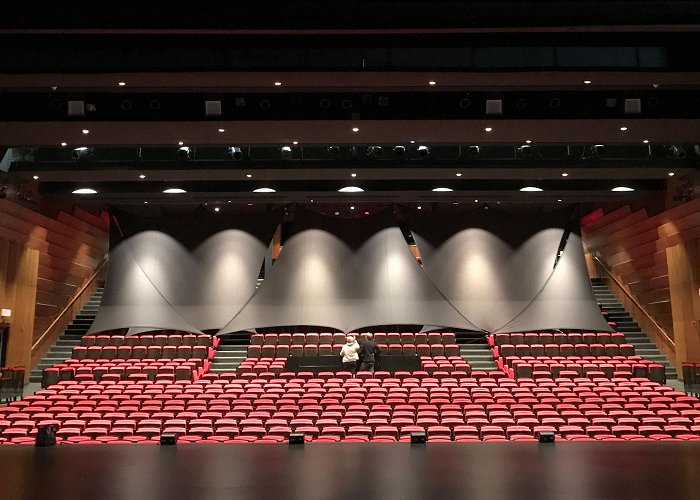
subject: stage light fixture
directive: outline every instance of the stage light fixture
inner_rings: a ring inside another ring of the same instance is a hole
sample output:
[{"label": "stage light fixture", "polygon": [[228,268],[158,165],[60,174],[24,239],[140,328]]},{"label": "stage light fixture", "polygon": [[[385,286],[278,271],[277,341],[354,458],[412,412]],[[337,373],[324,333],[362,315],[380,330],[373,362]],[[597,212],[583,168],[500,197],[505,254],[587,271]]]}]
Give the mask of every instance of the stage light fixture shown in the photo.
[{"label": "stage light fixture", "polygon": [[398,145],[393,148],[394,153],[396,157],[403,158],[405,155],[406,150],[405,146],[399,145]]},{"label": "stage light fixture", "polygon": [[562,103],[560,98],[556,97],[554,97],[549,100],[548,104],[551,109],[556,109],[560,108]]},{"label": "stage light fixture", "polygon": [[591,149],[594,154],[598,156],[603,156],[605,155],[607,151],[606,146],[601,144],[596,144],[598,145],[593,145]]},{"label": "stage light fixture", "polygon": [[328,155],[332,157],[336,157],[338,156],[340,152],[340,148],[337,146],[329,146],[326,151],[327,151]]},{"label": "stage light fixture", "polygon": [[242,148],[234,146],[230,146],[227,150],[232,159],[236,160],[240,160],[243,158],[243,154],[241,149]]},{"label": "stage light fixture", "polygon": [[635,98],[631,99],[624,99],[624,113],[629,114],[637,114],[641,113],[642,109],[641,108],[642,104],[641,103],[641,99]]},{"label": "stage light fixture", "polygon": [[348,99],[343,99],[341,102],[341,108],[345,110],[347,110],[351,109],[353,105],[352,100]]},{"label": "stage light fixture", "polygon": [[524,145],[519,146],[517,150],[519,155],[524,158],[528,158],[533,156],[533,151],[532,146],[526,144]]},{"label": "stage light fixture", "polygon": [[290,160],[292,157],[292,148],[288,146],[282,146],[280,149],[280,155],[283,160]]},{"label": "stage light fixture", "polygon": [[476,145],[470,145],[472,146],[468,146],[467,150],[468,156],[474,157],[478,157],[480,154],[480,146]]},{"label": "stage light fixture", "polygon": [[319,106],[323,109],[329,109],[331,105],[331,101],[329,99],[325,98],[324,98],[319,101]]},{"label": "stage light fixture", "polygon": [[430,149],[428,146],[422,145],[417,147],[417,152],[419,157],[423,159],[429,158],[430,154]]},{"label": "stage light fixture", "polygon": [[666,151],[667,156],[677,159],[684,159],[688,156],[685,147],[677,145],[672,145],[667,148]]},{"label": "stage light fixture", "polygon": [[77,161],[84,160],[88,158],[93,154],[93,150],[91,148],[83,146],[84,147],[78,147],[72,150],[71,154],[72,160]]},{"label": "stage light fixture", "polygon": [[383,154],[383,150],[381,146],[369,146],[367,150],[369,155],[375,158],[381,158]]},{"label": "stage light fixture", "polygon": [[177,153],[179,158],[183,160],[187,160],[191,159],[192,154],[192,150],[191,148],[187,146],[183,146],[178,149]]},{"label": "stage light fixture", "polygon": [[383,107],[387,107],[389,103],[389,97],[385,96],[379,96],[377,100],[377,102],[378,106]]},{"label": "stage light fixture", "polygon": [[461,98],[458,104],[461,109],[467,109],[471,106],[471,102],[470,99],[466,98]]}]

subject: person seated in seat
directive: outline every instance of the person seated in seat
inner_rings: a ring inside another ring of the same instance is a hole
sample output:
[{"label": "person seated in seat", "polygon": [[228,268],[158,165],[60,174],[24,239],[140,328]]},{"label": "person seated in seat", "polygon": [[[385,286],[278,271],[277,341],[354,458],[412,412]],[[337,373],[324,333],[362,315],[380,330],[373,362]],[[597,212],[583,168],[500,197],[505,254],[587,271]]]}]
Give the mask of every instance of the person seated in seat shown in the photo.
[{"label": "person seated in seat", "polygon": [[359,358],[358,353],[360,347],[353,335],[347,335],[346,342],[341,349],[340,355],[341,355],[344,370],[355,374],[357,367],[357,362]]},{"label": "person seated in seat", "polygon": [[376,357],[380,354],[381,351],[379,347],[373,339],[372,333],[367,333],[365,340],[362,341],[359,348],[358,354],[362,361],[361,362],[359,370],[363,371],[368,370],[374,374]]}]

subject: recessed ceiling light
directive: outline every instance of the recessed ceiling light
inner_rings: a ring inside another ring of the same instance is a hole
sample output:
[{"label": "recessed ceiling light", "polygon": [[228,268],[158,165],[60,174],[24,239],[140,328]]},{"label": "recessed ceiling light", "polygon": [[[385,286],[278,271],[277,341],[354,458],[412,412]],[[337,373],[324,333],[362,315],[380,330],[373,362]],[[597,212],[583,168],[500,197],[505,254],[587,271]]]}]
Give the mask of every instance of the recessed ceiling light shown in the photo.
[{"label": "recessed ceiling light", "polygon": [[350,206],[350,210],[354,210],[355,208],[355,206]]},{"label": "recessed ceiling light", "polygon": [[528,139],[524,142],[527,144],[531,144],[532,141],[529,139]]},{"label": "recessed ceiling light", "polygon": [[231,200],[228,200],[227,203],[231,203]]},{"label": "recessed ceiling light", "polygon": [[93,189],[89,188],[80,188],[73,191],[72,194],[86,195],[91,194],[97,194],[97,191]]},{"label": "recessed ceiling light", "polygon": [[437,82],[432,80],[427,83],[432,86],[432,85],[436,85]]},{"label": "recessed ceiling light", "polygon": [[148,204],[148,201],[145,201],[142,203],[147,204]]},{"label": "recessed ceiling light", "polygon": [[562,199],[557,199],[557,202],[562,202]]},{"label": "recessed ceiling light", "polygon": [[35,175],[33,177],[34,180],[38,180],[39,178],[39,176]]},{"label": "recessed ceiling light", "polygon": [[453,189],[445,187],[438,187],[431,190],[434,192],[452,192],[453,190]]},{"label": "recessed ceiling light", "polygon": [[146,176],[147,175],[141,174],[139,176],[140,179],[144,179]]},{"label": "recessed ceiling light", "polygon": [[334,214],[335,215],[337,216],[341,214],[340,213],[339,211],[335,211]]},{"label": "recessed ceiling light", "polygon": [[460,204],[458,203],[460,202],[454,202],[451,204],[456,205]]},{"label": "recessed ceiling light", "polygon": [[359,132],[359,128],[357,127],[353,127],[352,130],[354,132]]},{"label": "recessed ceiling light", "polygon": [[486,127],[484,130],[487,132],[491,132],[493,130],[492,127]]},{"label": "recessed ceiling light", "polygon": [[220,210],[220,208],[219,207],[215,207],[214,210],[215,212],[219,212]]},{"label": "recessed ceiling light", "polygon": [[276,190],[271,188],[258,188],[254,190],[253,191],[253,192],[258,193],[272,193],[276,192]]},{"label": "recessed ceiling light", "polygon": [[458,177],[460,177],[464,174],[460,173],[457,173],[455,175]]},{"label": "recessed ceiling light", "polygon": [[67,143],[66,142],[62,142],[59,144],[63,147],[67,146]]},{"label": "recessed ceiling light", "polygon": [[419,205],[418,207],[417,205],[417,209],[420,210],[422,209],[422,206]]},{"label": "recessed ceiling light", "polygon": [[409,144],[415,144],[415,140],[408,141],[411,143]]},{"label": "recessed ceiling light", "polygon": [[186,190],[185,190],[181,188],[170,188],[163,190],[164,195],[165,194],[179,194],[186,193]]},{"label": "recessed ceiling light", "polygon": [[560,175],[562,175],[562,177],[568,177],[569,174],[566,172],[564,172]]},{"label": "recessed ceiling light", "polygon": [[292,144],[294,145],[298,145],[298,141],[293,141]]},{"label": "recessed ceiling light", "polygon": [[592,82],[589,80],[584,80],[583,83],[587,85],[591,84]]},{"label": "recessed ceiling light", "polygon": [[281,86],[282,84],[282,82],[277,81],[273,83],[275,84],[273,85],[277,86]]},{"label": "recessed ceiling light", "polygon": [[218,132],[221,133],[225,132],[225,129],[224,128],[220,128],[219,127]]},{"label": "recessed ceiling light", "polygon": [[252,178],[252,174],[246,174],[247,179],[248,178]]},{"label": "recessed ceiling light", "polygon": [[475,199],[474,202],[477,203],[480,201],[477,199]]},{"label": "recessed ceiling light", "polygon": [[253,206],[253,203],[249,203],[246,205],[250,206]]},{"label": "recessed ceiling light", "polygon": [[675,175],[675,173],[673,172],[669,172],[668,175],[669,176],[671,177]]},{"label": "recessed ceiling light", "polygon": [[645,144],[648,144],[649,142],[649,140],[648,139],[644,139],[642,142]]},{"label": "recessed ceiling light", "polygon": [[355,178],[357,175],[357,174],[353,172],[352,174],[351,172],[351,177]]},{"label": "recessed ceiling light", "polygon": [[630,192],[634,191],[634,189],[626,186],[619,186],[612,188],[611,192],[612,191],[615,192]]},{"label": "recessed ceiling light", "polygon": [[620,131],[626,131],[629,129],[625,126],[621,127],[620,126]]},{"label": "recessed ceiling light", "polygon": [[120,81],[119,83],[118,81],[118,86],[125,86],[126,84],[126,82]]},{"label": "recessed ceiling light", "polygon": [[544,190],[540,188],[533,186],[527,186],[520,189],[521,192],[540,192]]},{"label": "recessed ceiling light", "polygon": [[347,186],[338,190],[338,192],[353,193],[360,192],[364,192],[364,189],[361,188],[356,186]]},{"label": "recessed ceiling light", "polygon": [[85,135],[89,134],[90,131],[87,129],[82,129],[82,133]]},{"label": "recessed ceiling light", "polygon": [[183,141],[179,141],[178,144],[180,146],[181,146],[185,143]]}]

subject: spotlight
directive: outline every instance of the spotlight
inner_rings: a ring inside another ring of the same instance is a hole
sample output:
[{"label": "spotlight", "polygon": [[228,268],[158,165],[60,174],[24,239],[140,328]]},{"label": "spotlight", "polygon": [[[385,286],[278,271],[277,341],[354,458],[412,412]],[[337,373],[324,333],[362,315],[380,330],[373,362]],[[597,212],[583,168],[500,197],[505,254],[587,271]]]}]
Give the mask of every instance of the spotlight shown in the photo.
[{"label": "spotlight", "polygon": [[480,146],[476,145],[472,145],[467,148],[467,152],[469,156],[474,157],[478,157],[480,154]]},{"label": "spotlight", "polygon": [[124,111],[128,111],[132,109],[133,108],[133,104],[131,100],[126,99],[121,101],[120,106],[121,110]]},{"label": "spotlight", "polygon": [[191,148],[187,146],[183,146],[178,149],[178,156],[180,159],[187,160],[191,159],[192,154],[192,150]]},{"label": "spotlight", "polygon": [[159,100],[153,99],[149,102],[149,105],[150,109],[155,110],[160,110],[161,106],[161,102]]},{"label": "spotlight", "polygon": [[561,99],[557,97],[554,97],[549,100],[549,107],[553,109],[557,109],[557,108],[561,107]]},{"label": "spotlight", "polygon": [[387,107],[389,103],[389,97],[385,96],[380,96],[379,98],[378,96],[377,102],[378,106],[383,107]]},{"label": "spotlight", "polygon": [[379,158],[383,155],[383,150],[381,146],[369,146],[367,150],[369,155],[375,158]]},{"label": "spotlight", "polygon": [[463,109],[468,109],[471,105],[471,103],[470,99],[466,98],[462,98],[459,102],[459,107]]},{"label": "spotlight", "polygon": [[292,148],[288,146],[282,146],[280,150],[280,154],[282,159],[285,160],[290,160],[292,157]]},{"label": "spotlight", "polygon": [[592,147],[592,151],[595,155],[599,156],[603,156],[605,155],[607,150],[605,145],[599,144],[597,145],[593,145]]},{"label": "spotlight", "polygon": [[515,105],[518,110],[522,110],[526,108],[527,106],[527,100],[523,98],[519,98],[518,100],[517,98]]},{"label": "spotlight", "polygon": [[341,105],[342,109],[347,110],[351,109],[353,105],[352,101],[349,99],[345,99],[341,101]]},{"label": "spotlight", "polygon": [[326,109],[330,108],[331,104],[331,102],[329,99],[325,98],[324,98],[319,101],[319,105],[322,109]]},{"label": "spotlight", "polygon": [[86,159],[92,155],[92,149],[87,147],[79,147],[72,150],[71,155],[73,160],[77,161]]},{"label": "spotlight", "polygon": [[517,148],[518,154],[522,157],[532,157],[533,153],[532,148],[531,146],[526,144],[521,146]]},{"label": "spotlight", "polygon": [[261,100],[259,105],[262,110],[269,110],[271,107],[271,103],[269,100],[265,99],[264,99],[262,100]]},{"label": "spotlight", "polygon": [[687,151],[683,146],[673,145],[666,148],[666,155],[673,158],[678,159],[685,159],[687,156]]},{"label": "spotlight", "polygon": [[329,146],[327,149],[327,153],[332,157],[336,157],[338,156],[340,152],[340,148],[337,146]]},{"label": "spotlight", "polygon": [[400,157],[401,158],[405,156],[406,149],[404,146],[398,145],[394,147],[394,153],[396,157]]},{"label": "spotlight", "polygon": [[235,160],[241,160],[243,156],[242,151],[240,147],[229,147],[227,151],[230,156]]},{"label": "spotlight", "polygon": [[417,152],[419,157],[423,159],[429,158],[430,154],[430,149],[428,146],[422,145],[417,147]]}]

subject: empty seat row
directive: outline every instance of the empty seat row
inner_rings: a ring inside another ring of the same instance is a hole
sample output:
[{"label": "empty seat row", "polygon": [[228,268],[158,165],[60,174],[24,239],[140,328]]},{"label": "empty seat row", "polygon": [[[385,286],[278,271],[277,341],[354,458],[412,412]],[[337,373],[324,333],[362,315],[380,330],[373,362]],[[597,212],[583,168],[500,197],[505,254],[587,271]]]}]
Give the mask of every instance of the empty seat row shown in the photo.
[{"label": "empty seat row", "polygon": [[491,349],[495,357],[500,357],[507,358],[511,356],[546,356],[550,357],[559,356],[630,356],[634,355],[634,346],[631,344],[591,344],[580,343],[578,344],[502,344]]},{"label": "empty seat row", "polygon": [[213,357],[214,352],[213,348],[201,345],[178,345],[180,346],[168,345],[163,346],[157,345],[152,345],[146,346],[140,345],[132,346],[128,345],[114,346],[77,346],[72,349],[72,358],[77,359],[129,359],[162,358],[172,359],[177,358],[195,358],[204,359],[208,357]]},{"label": "empty seat row", "polygon": [[611,344],[622,344],[626,343],[624,334],[619,332],[610,333],[606,332],[594,333],[580,333],[576,332],[570,333],[558,333],[544,332],[534,333],[499,333],[488,336],[488,340],[491,345],[499,346],[505,344]]},{"label": "empty seat row", "polygon": [[147,346],[155,345],[162,346],[178,346],[183,345],[194,346],[198,345],[208,347],[210,346],[217,347],[219,342],[219,338],[203,334],[156,334],[130,335],[132,336],[99,334],[95,335],[84,335],[81,339],[81,345],[86,347],[95,346],[138,346],[136,345]]},{"label": "empty seat row", "polygon": [[[250,358],[264,357],[311,356],[323,356],[340,355],[342,344],[325,344],[315,345],[317,344],[295,345],[252,344],[248,346],[247,355]],[[427,356],[439,356],[444,355],[448,356],[459,355],[460,351],[458,345],[428,344],[412,345],[414,344],[378,344],[382,354],[386,355]]]},{"label": "empty seat row", "polygon": [[[270,333],[268,334],[252,334],[251,339],[251,345],[296,345],[343,344],[346,340],[346,333]],[[374,335],[374,341],[379,344],[454,344],[456,340],[455,334],[451,332],[411,333],[385,333],[379,332]],[[360,334],[360,340],[364,339],[367,334]]]}]

